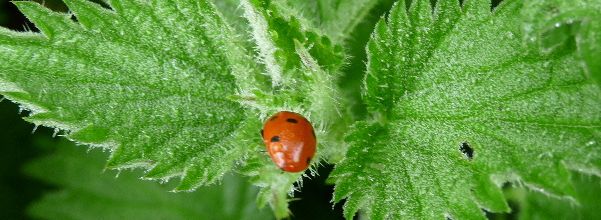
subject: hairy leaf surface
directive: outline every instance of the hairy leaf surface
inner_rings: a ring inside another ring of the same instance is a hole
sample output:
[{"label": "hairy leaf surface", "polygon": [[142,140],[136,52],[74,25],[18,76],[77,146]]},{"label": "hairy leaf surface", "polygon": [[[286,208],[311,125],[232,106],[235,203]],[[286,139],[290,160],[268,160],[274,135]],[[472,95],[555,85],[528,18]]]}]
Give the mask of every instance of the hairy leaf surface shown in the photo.
[{"label": "hairy leaf surface", "polygon": [[[344,55],[340,45],[332,43],[330,39],[302,26],[299,20],[292,16],[283,16],[281,11],[275,5],[268,1],[242,0],[241,5],[244,11],[244,16],[251,28],[251,35],[256,45],[256,52],[265,68],[263,73],[271,82],[270,89],[255,94],[257,98],[249,105],[257,108],[265,118],[278,111],[285,110],[296,112],[301,114],[308,118],[314,126],[318,141],[317,154],[313,163],[313,167],[318,165],[322,161],[337,157],[343,154],[346,149],[341,137],[344,133],[344,128],[348,123],[341,113],[338,98],[338,90],[335,81],[339,75],[339,70],[344,62]],[[247,160],[242,171],[252,177],[251,182],[263,187],[259,194],[260,205],[269,203],[275,211],[276,217],[281,218],[288,216],[287,203],[289,194],[302,185],[302,179],[303,173],[283,173],[273,165],[269,159],[264,157],[257,157]],[[312,167],[309,174],[315,175]]]},{"label": "hairy leaf surface", "polygon": [[[264,151],[259,135],[262,119],[278,111],[289,110],[301,113],[312,121],[320,137],[319,158],[324,159],[345,153],[340,137],[344,130],[325,133],[335,126],[346,126],[338,109],[335,80],[344,61],[341,47],[332,43],[327,37],[305,30],[295,18],[280,16],[276,8],[267,2],[241,2],[240,9],[249,23],[238,23],[240,19],[231,13],[226,13],[227,20],[235,23],[236,31],[251,30],[249,35],[234,32],[209,1],[156,1],[114,0],[108,2],[109,9],[84,0],[67,0],[66,3],[73,14],[53,12],[34,2],[15,2],[20,10],[34,23],[41,33],[0,30],[0,93],[33,112],[26,120],[36,124],[62,129],[68,138],[77,142],[108,148],[112,153],[107,167],[118,169],[140,167],[147,169],[145,178],[166,180],[175,176],[182,179],[176,190],[193,190],[199,186],[215,182],[238,163],[247,175],[255,177],[253,182],[264,188],[258,201],[272,204],[279,218],[287,215],[287,197],[303,173],[283,173],[273,165]],[[250,40],[243,40],[244,36],[253,36],[257,54],[248,51]],[[220,10],[227,11],[235,2],[229,1],[218,4]]]},{"label": "hairy leaf surface", "polygon": [[67,137],[75,141],[111,149],[112,153],[108,164],[110,168],[142,167],[150,169],[145,178],[162,179],[178,176],[183,179],[177,190],[190,190],[204,184],[212,183],[233,167],[234,162],[253,149],[245,148],[239,141],[247,126],[254,123],[256,117],[247,118],[240,104],[228,99],[235,95],[248,93],[256,87],[255,75],[259,75],[255,65],[210,4],[205,1],[161,1],[145,2],[126,0],[110,1],[111,10],[83,0],[68,0],[67,5],[74,14],[64,14],[51,11],[34,2],[15,2],[21,11],[40,29],[42,33],[18,32],[0,28],[0,92],[33,112],[27,119],[36,124],[66,130]]},{"label": "hairy leaf surface", "polygon": [[573,41],[565,41],[549,53],[524,42],[525,33],[523,26],[528,19],[519,15],[527,9],[520,1],[505,1],[491,12],[489,1],[466,1],[461,7],[458,1],[439,1],[433,10],[428,0],[416,0],[408,9],[403,1],[398,2],[386,20],[379,23],[368,45],[368,69],[363,93],[372,120],[356,123],[347,138],[351,146],[344,160],[336,166],[332,177],[336,182],[335,201],[347,198],[344,215],[350,219],[361,208],[371,219],[441,219],[447,217],[458,219],[485,218],[482,208],[495,212],[505,212],[509,210],[499,186],[507,181],[515,181],[542,192],[562,196],[574,196],[574,190],[569,181],[569,168],[601,177],[601,93],[597,84],[587,74],[581,63],[582,59]]}]

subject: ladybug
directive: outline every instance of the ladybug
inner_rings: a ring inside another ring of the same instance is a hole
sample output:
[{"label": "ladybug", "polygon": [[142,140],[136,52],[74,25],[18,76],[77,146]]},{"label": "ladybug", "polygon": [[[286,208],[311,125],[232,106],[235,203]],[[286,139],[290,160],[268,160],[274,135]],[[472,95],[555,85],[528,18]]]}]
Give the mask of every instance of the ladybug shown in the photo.
[{"label": "ladybug", "polygon": [[298,172],[303,171],[308,168],[316,150],[316,137],[312,124],[304,117],[297,113],[286,111],[281,111],[270,117],[265,123],[261,131],[261,135],[266,146],[268,152],[273,162],[282,170],[288,172]]}]

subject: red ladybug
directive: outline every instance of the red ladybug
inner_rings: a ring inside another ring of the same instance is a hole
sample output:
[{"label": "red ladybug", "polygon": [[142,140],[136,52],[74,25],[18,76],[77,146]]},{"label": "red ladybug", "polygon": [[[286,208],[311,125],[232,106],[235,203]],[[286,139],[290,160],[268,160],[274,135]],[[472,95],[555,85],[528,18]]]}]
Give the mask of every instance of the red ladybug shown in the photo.
[{"label": "red ladybug", "polygon": [[316,150],[316,137],[312,125],[306,118],[299,114],[293,112],[281,111],[270,117],[265,123],[261,132],[262,137],[272,161],[281,169],[288,172],[299,172],[308,168]]}]

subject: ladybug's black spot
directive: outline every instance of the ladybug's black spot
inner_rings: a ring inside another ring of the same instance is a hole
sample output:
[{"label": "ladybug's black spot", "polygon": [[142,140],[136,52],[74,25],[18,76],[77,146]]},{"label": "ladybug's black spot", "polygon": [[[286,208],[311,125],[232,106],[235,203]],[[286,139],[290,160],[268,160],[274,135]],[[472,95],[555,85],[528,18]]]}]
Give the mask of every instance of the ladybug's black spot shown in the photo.
[{"label": "ladybug's black spot", "polygon": [[298,123],[298,121],[297,120],[292,118],[290,118],[286,119],[287,122],[294,123]]},{"label": "ladybug's black spot", "polygon": [[276,116],[273,116],[268,120],[272,121],[276,120],[278,118],[277,114]]},{"label": "ladybug's black spot", "polygon": [[474,152],[473,148],[466,142],[463,142],[461,145],[460,150],[470,161],[473,158]]},{"label": "ladybug's black spot", "polygon": [[311,129],[313,137],[316,138],[316,135],[313,129],[312,131]]},{"label": "ladybug's black spot", "polygon": [[262,128],[260,132],[262,137],[264,137],[264,130]]},{"label": "ladybug's black spot", "polygon": [[310,157],[308,157],[306,161],[306,164],[310,164],[312,158]]},{"label": "ladybug's black spot", "polygon": [[271,142],[279,142],[280,141],[280,137],[278,136],[274,136],[271,138]]}]

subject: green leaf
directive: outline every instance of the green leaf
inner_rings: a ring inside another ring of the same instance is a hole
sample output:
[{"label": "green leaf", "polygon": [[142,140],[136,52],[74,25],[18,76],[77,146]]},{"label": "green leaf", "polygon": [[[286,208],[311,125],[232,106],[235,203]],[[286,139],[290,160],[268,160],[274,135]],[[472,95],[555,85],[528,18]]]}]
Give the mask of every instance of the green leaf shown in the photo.
[{"label": "green leaf", "polygon": [[345,215],[348,220],[360,209],[371,219],[439,219],[447,217],[454,219],[484,219],[484,209],[494,212],[508,212],[509,208],[499,187],[506,181],[516,182],[549,195],[574,196],[575,192],[569,180],[569,168],[601,177],[601,92],[598,85],[588,75],[573,41],[566,40],[548,53],[524,43],[524,10],[537,10],[525,7],[520,1],[504,1],[491,12],[489,1],[466,1],[461,7],[458,1],[439,1],[433,10],[428,0],[416,0],[408,9],[403,1],[397,2],[387,19],[379,22],[367,47],[368,53],[367,75],[365,79],[364,98],[372,119],[355,124],[347,137],[350,147],[344,160],[337,164],[331,176],[335,183],[335,202],[346,198]]},{"label": "green leaf", "polygon": [[[107,2],[111,10],[83,0],[69,0],[65,2],[73,14],[53,12],[34,2],[15,2],[21,10],[43,33],[19,33],[0,28],[0,93],[33,112],[26,120],[37,124],[64,130],[68,138],[76,142],[109,149],[112,153],[107,167],[118,169],[141,167],[147,170],[143,178],[165,180],[176,177],[181,179],[176,191],[188,191],[217,181],[228,171],[238,167],[254,179],[253,183],[263,187],[259,201],[272,204],[278,217],[287,217],[287,198],[294,188],[293,183],[301,180],[302,173],[288,174],[276,168],[265,153],[258,132],[261,126],[261,120],[278,111],[291,110],[307,116],[317,129],[316,133],[320,139],[317,164],[326,159],[340,158],[347,148],[340,139],[348,122],[340,111],[335,81],[344,62],[343,48],[326,37],[304,29],[294,17],[281,17],[274,6],[266,3],[243,1],[241,8],[245,13],[258,54],[246,50],[249,44],[236,32],[247,29],[237,24],[234,32],[210,2],[182,0],[142,2],[131,0],[115,0]],[[233,2],[221,2],[219,9],[226,10]],[[226,13],[228,21],[237,21],[236,17]]]},{"label": "green leaf", "polygon": [[574,172],[570,180],[574,183],[576,192],[575,197],[576,201],[572,198],[561,198],[553,197],[534,191],[530,191],[523,187],[517,188],[512,188],[507,190],[506,194],[509,200],[514,202],[517,206],[517,217],[524,220],[533,219],[601,219],[601,214],[599,211],[601,207],[599,200],[601,197],[601,183],[599,178],[592,176],[584,175]]},{"label": "green leaf", "polygon": [[526,19],[523,27],[525,31],[524,40],[529,43],[537,46],[545,52],[551,52],[567,41],[572,41],[575,45],[587,75],[597,81],[597,83],[601,83],[601,58],[597,55],[601,53],[601,24],[597,21],[601,20],[601,2],[592,0],[563,1],[559,0],[538,0],[525,3],[525,9],[522,13]]},{"label": "green leaf", "polygon": [[298,18],[304,26],[317,30],[330,38],[333,42],[341,42],[347,40],[355,29],[360,23],[365,21],[371,10],[381,2],[392,2],[389,0],[331,0],[309,1],[297,1],[275,0],[271,2],[286,15]]},{"label": "green leaf", "polygon": [[246,180],[238,176],[228,175],[224,177],[220,186],[205,187],[192,193],[178,193],[168,192],[169,186],[138,179],[139,173],[126,171],[119,174],[111,171],[103,171],[104,164],[107,154],[97,150],[87,152],[83,148],[64,141],[56,143],[45,143],[56,145],[57,152],[29,163],[25,168],[26,172],[35,177],[58,186],[58,190],[47,193],[39,200],[29,207],[28,213],[33,217],[41,219],[269,219],[273,218],[268,210],[258,210],[254,202],[256,197],[257,189],[248,185]]},{"label": "green leaf", "polygon": [[[275,112],[285,110],[297,112],[307,117],[315,127],[318,141],[318,148],[316,157],[308,174],[315,175],[314,167],[324,160],[333,161],[342,156],[347,147],[342,141],[344,129],[349,123],[344,114],[340,110],[338,90],[335,83],[339,75],[339,71],[344,62],[344,54],[340,45],[332,43],[329,38],[303,28],[297,18],[293,17],[283,16],[277,7],[269,2],[244,0],[240,3],[251,30],[251,35],[256,45],[258,56],[265,68],[264,74],[271,80],[271,89],[256,93],[257,98],[251,106],[255,107],[266,117]],[[287,207],[288,197],[301,186],[303,173],[283,173],[273,165],[269,158],[262,156],[257,156],[244,161],[242,172],[252,177],[251,182],[262,187],[258,200],[260,205],[269,203],[272,207],[277,218],[284,218],[289,215]]]},{"label": "green leaf", "polygon": [[[113,168],[142,167],[149,170],[145,178],[156,179],[182,178],[177,190],[190,190],[202,185],[215,182],[247,153],[255,150],[241,144],[247,137],[241,138],[249,124],[256,124],[257,117],[247,117],[241,105],[228,99],[233,96],[249,94],[261,84],[254,81],[259,74],[256,65],[227,26],[207,1],[159,1],[148,3],[126,0],[109,1],[112,11],[84,0],[67,0],[67,5],[74,14],[64,14],[51,11],[34,2],[14,2],[42,33],[16,32],[0,28],[0,93],[33,112],[26,120],[36,124],[66,130],[66,136],[77,142],[106,148],[112,151],[108,167]],[[74,15],[78,23],[72,20]]]},{"label": "green leaf", "polygon": [[[601,57],[597,55],[601,53],[601,23],[595,21],[601,20],[601,15],[597,15],[595,19],[591,19],[586,21],[582,23],[581,28],[583,30],[581,35],[576,37],[579,48],[579,51],[582,58],[585,62],[586,67],[589,75],[596,80],[597,84],[601,85]],[[601,9],[597,11],[601,13]]]},{"label": "green leaf", "polygon": [[245,19],[242,15],[244,11],[240,6],[240,0],[211,0],[217,10],[221,13],[228,24],[232,26],[235,30],[236,34],[244,35],[244,39],[249,39],[248,32],[250,30]]}]

